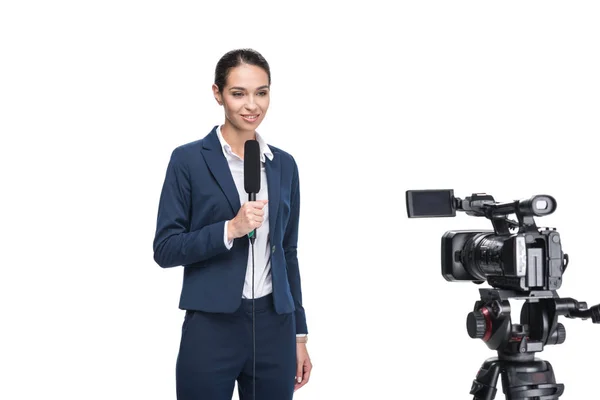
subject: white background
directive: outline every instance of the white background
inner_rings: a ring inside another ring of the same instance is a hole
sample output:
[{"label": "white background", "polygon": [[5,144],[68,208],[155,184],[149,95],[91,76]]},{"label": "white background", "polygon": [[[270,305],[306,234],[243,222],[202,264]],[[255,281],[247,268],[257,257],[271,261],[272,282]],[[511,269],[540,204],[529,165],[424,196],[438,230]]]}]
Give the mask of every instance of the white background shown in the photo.
[{"label": "white background", "polygon": [[[159,194],[170,153],[176,146],[201,138],[224,119],[210,92],[215,64],[226,51],[240,47],[254,47],[270,61],[273,81],[271,107],[260,131],[271,143],[293,154],[300,167],[302,202],[299,253],[314,370],[310,383],[295,394],[297,399],[347,399],[466,398],[481,362],[495,354],[466,334],[465,319],[478,297],[477,285],[445,282],[440,273],[440,238],[447,229],[489,229],[488,221],[462,214],[453,219],[408,220],[403,196],[407,189],[453,188],[458,197],[486,191],[502,202],[547,192],[559,201],[556,213],[537,222],[558,228],[571,261],[559,294],[593,304],[600,302],[598,248],[598,146],[591,143],[599,133],[600,85],[600,7],[597,2],[517,1],[314,2],[215,2],[119,1],[2,2],[0,9],[0,97],[2,205],[0,302],[2,321],[0,348],[0,399],[175,399],[175,365],[183,313],[177,308],[183,270],[159,268],[151,258]],[[562,318],[567,328],[567,343],[545,349],[541,356],[552,362],[559,382],[566,384],[565,400],[588,399],[597,387],[599,325]]]}]

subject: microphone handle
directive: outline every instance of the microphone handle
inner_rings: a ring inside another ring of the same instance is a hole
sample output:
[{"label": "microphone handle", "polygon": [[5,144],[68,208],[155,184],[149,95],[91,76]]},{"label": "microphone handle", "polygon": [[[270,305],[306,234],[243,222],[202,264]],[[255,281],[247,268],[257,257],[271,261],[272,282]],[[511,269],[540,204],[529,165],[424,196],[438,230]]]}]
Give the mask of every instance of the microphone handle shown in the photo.
[{"label": "microphone handle", "polygon": [[[248,236],[249,237],[252,244],[254,244],[254,242],[256,238],[256,229],[255,229],[249,233]],[[256,201],[256,193],[248,193],[248,201]]]}]

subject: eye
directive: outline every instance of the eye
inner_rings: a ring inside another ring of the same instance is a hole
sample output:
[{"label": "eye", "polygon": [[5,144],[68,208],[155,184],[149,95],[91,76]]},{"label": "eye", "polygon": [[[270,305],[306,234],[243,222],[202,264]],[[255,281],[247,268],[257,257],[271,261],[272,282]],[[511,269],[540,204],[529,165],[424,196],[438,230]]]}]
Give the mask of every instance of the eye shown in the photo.
[{"label": "eye", "polygon": [[243,95],[243,93],[241,92],[234,92],[231,94],[235,97],[242,97]]},{"label": "eye", "polygon": [[264,96],[268,95],[268,92],[266,91],[260,91],[259,93],[258,91],[258,96]]}]

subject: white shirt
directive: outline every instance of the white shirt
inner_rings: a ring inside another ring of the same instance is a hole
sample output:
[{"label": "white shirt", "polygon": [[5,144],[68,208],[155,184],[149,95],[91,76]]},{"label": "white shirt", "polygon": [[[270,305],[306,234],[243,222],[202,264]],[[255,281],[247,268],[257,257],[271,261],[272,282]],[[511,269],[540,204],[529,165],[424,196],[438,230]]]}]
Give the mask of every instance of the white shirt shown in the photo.
[{"label": "white shirt", "polygon": [[[254,298],[259,298],[272,293],[272,287],[269,234],[269,215],[268,204],[262,209],[265,211],[264,220],[260,228],[256,229],[256,237],[254,245]],[[220,126],[217,126],[217,133],[224,155],[227,161],[236,187],[238,192],[241,206],[248,201],[248,195],[245,190],[244,179],[244,163],[243,159],[233,152],[230,145],[226,142],[222,135]],[[257,200],[268,200],[268,187],[265,167],[264,164],[267,156],[271,161],[273,158],[273,154],[264,139],[256,132],[256,140],[259,142],[261,162],[261,169],[260,190],[256,197]],[[252,246],[250,246],[248,254],[248,260],[242,298],[252,299]],[[226,240],[228,220],[225,224],[224,235],[225,244],[229,250],[234,242]],[[246,240],[249,240],[246,235]]]}]

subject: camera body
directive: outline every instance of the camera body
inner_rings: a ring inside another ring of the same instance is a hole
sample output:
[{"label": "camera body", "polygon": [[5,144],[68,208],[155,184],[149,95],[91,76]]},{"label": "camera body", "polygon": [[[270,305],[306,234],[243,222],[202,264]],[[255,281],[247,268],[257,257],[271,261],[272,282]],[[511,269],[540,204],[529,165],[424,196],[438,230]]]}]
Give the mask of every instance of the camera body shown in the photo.
[{"label": "camera body", "polygon": [[[538,195],[526,200],[519,200],[508,203],[496,203],[491,195],[483,194],[475,194],[464,199],[454,197],[453,190],[407,190],[407,206],[409,218],[448,217],[456,215],[456,211],[463,211],[472,216],[483,216],[491,220],[494,230],[459,230],[447,231],[441,238],[441,262],[442,276],[448,281],[469,281],[480,284],[486,281],[494,288],[512,290],[521,292],[558,290],[562,283],[562,277],[568,262],[568,257],[562,250],[560,235],[554,228],[537,228],[533,217],[549,215],[556,209],[556,201],[549,195]],[[511,214],[516,215],[518,222],[508,219]]]},{"label": "camera body", "polygon": [[472,281],[478,283],[482,283],[487,280],[490,285],[497,288],[521,291],[540,290],[558,290],[562,284],[563,266],[563,257],[559,233],[553,229],[541,229],[537,232],[518,233],[507,235],[496,235],[494,231],[449,231],[443,234],[441,248],[442,258],[441,263],[443,277],[449,281]]}]

